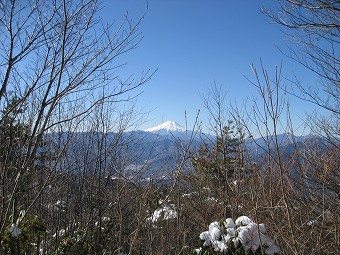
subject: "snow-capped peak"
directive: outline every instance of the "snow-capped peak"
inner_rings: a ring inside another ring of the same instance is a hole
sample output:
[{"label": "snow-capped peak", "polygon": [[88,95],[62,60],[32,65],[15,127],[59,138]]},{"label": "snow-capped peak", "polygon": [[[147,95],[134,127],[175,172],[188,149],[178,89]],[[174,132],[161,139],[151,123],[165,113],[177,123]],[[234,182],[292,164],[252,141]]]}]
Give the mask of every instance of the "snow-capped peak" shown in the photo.
[{"label": "snow-capped peak", "polygon": [[186,129],[182,126],[176,122],[174,121],[167,121],[161,124],[150,128],[145,130],[147,132],[152,132],[165,131],[169,132],[178,131],[186,131]]}]

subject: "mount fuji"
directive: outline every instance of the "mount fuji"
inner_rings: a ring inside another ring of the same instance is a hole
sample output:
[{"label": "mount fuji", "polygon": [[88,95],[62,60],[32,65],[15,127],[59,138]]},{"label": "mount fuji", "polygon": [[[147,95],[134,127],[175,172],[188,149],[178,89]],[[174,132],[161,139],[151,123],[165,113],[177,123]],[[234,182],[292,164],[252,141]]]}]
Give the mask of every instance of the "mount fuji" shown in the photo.
[{"label": "mount fuji", "polygon": [[159,133],[160,132],[185,132],[186,130],[186,128],[185,128],[176,122],[171,120],[169,120],[159,125],[146,129],[145,132]]}]

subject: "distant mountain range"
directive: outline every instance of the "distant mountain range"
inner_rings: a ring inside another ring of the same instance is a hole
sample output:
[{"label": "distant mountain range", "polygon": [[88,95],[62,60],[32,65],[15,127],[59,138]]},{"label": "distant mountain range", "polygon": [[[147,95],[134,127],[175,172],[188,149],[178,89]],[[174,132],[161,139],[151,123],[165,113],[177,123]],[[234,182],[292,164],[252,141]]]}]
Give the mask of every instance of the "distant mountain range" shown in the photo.
[{"label": "distant mountain range", "polygon": [[[47,140],[54,140],[54,144],[63,144],[68,143],[67,156],[67,160],[62,168],[68,169],[76,173],[83,172],[93,173],[100,166],[105,165],[105,174],[113,179],[119,175],[127,176],[127,178],[159,178],[167,175],[173,170],[175,170],[183,155],[183,149],[190,140],[190,148],[192,151],[197,150],[202,141],[202,136],[186,130],[183,126],[174,121],[167,121],[159,125],[144,130],[124,132],[123,134],[94,132],[76,133],[50,134],[46,136]],[[310,136],[295,136],[291,134],[282,134],[277,136],[279,147],[289,154],[294,152],[296,146],[301,148],[306,144],[310,143],[311,147],[315,139]],[[255,158],[260,156],[275,145],[274,137],[250,139],[245,140],[247,149]],[[210,142],[214,141],[215,137],[210,135],[204,135]]]}]

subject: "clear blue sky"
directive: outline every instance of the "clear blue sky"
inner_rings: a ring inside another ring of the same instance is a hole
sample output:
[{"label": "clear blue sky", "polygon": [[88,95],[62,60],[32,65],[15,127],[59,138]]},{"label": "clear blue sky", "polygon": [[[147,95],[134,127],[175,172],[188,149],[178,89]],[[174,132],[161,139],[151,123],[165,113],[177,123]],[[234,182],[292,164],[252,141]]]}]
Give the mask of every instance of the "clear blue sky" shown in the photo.
[{"label": "clear blue sky", "polygon": [[[138,48],[124,57],[129,63],[124,69],[119,71],[123,76],[134,74],[137,78],[143,70],[158,70],[150,81],[141,88],[142,94],[138,100],[138,107],[150,112],[148,122],[140,127],[144,129],[167,120],[174,120],[184,125],[184,112],[187,112],[189,127],[194,123],[196,113],[200,108],[201,112],[200,119],[205,123],[207,117],[201,98],[201,94],[205,94],[214,81],[228,91],[228,102],[236,102],[241,106],[247,99],[250,105],[252,100],[258,96],[256,90],[244,76],[254,79],[250,67],[252,63],[260,70],[260,57],[273,78],[275,67],[282,62],[284,75],[291,78],[294,73],[307,82],[311,82],[310,75],[307,71],[280,53],[277,47],[286,48],[287,39],[278,26],[270,24],[265,16],[261,14],[259,8],[264,5],[273,4],[274,0],[247,0],[239,1],[213,0],[149,0],[149,8],[140,29],[144,37]],[[104,0],[102,14],[107,19],[121,20],[127,10],[131,19],[135,21],[143,14],[146,8],[146,2],[142,0]],[[291,109],[294,123],[298,126],[306,112],[311,112],[314,107],[291,97]]]}]

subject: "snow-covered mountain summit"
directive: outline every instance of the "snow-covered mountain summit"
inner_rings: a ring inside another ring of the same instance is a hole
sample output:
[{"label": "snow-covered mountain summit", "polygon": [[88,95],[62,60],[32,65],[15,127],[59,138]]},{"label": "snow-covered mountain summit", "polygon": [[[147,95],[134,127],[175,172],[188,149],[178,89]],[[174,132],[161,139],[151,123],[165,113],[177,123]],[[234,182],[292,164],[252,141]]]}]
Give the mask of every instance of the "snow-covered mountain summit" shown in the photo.
[{"label": "snow-covered mountain summit", "polygon": [[186,131],[186,129],[182,126],[176,122],[169,120],[171,121],[167,121],[159,125],[149,128],[144,131],[149,132],[157,132],[162,131],[171,132]]}]

